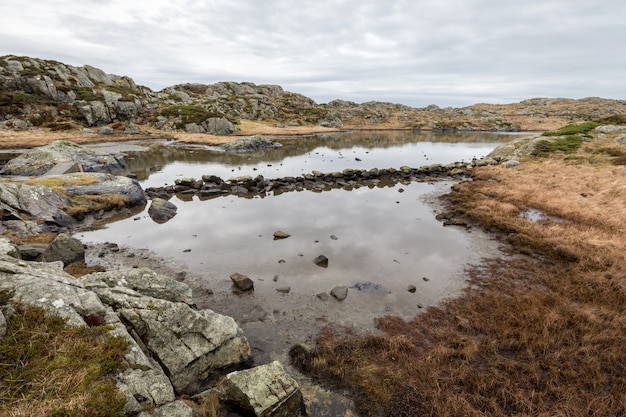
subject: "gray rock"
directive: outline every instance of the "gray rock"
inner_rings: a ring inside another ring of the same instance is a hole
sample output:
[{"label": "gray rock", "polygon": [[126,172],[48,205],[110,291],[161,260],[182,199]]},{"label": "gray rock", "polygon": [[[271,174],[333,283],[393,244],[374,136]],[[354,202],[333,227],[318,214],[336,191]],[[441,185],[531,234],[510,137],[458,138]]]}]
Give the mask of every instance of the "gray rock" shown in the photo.
[{"label": "gray rock", "polygon": [[221,117],[208,118],[208,119],[201,124],[205,132],[216,135],[228,135],[235,132],[235,127],[228,119]]},{"label": "gray rock", "polygon": [[84,172],[103,172],[115,174],[123,172],[127,169],[127,165],[122,158],[114,155],[102,154],[95,150],[83,147],[70,141],[60,140],[42,147],[35,148],[9,161],[0,171],[4,175],[35,176],[43,175],[49,171],[55,166],[61,164],[80,164]]},{"label": "gray rock", "polygon": [[66,266],[75,262],[84,262],[85,258],[85,250],[82,242],[76,239],[67,234],[63,233],[57,236],[40,256],[39,260],[42,262],[50,262],[61,261]]},{"label": "gray rock", "polygon": [[154,411],[154,417],[198,417],[198,414],[189,406],[181,400],[178,400],[160,407]]},{"label": "gray rock", "polygon": [[615,141],[621,144],[626,145],[626,134],[621,134],[615,138]]},{"label": "gray rock", "polygon": [[[123,298],[124,296],[133,297],[139,297],[144,296],[156,298],[176,303],[180,302],[192,305],[193,303],[192,290],[184,283],[177,281],[146,268],[131,269],[118,271],[99,272],[80,277],[85,288],[93,290],[104,297],[111,293],[111,290],[116,291]],[[114,303],[113,307],[123,306],[123,308],[130,308],[131,304],[127,302]]]},{"label": "gray rock", "polygon": [[167,200],[160,198],[153,198],[150,206],[148,210],[149,215],[153,221],[159,224],[163,224],[173,218],[177,213],[177,208],[174,204]]},{"label": "gray rock", "polygon": [[108,126],[104,126],[99,129],[98,130],[98,134],[101,135],[113,135],[114,133],[114,129]]},{"label": "gray rock", "polygon": [[606,125],[602,125],[604,126],[600,126],[595,129],[598,133],[609,134],[626,130],[626,126]]},{"label": "gray rock", "polygon": [[503,165],[506,168],[513,168],[518,166],[522,164],[517,160],[512,159],[504,162]]},{"label": "gray rock", "polygon": [[330,300],[330,295],[326,293],[319,293],[315,296],[320,300],[325,302]]},{"label": "gray rock", "polygon": [[325,268],[329,267],[328,266],[329,261],[327,257],[324,255],[320,255],[314,259],[314,263],[318,266]]},{"label": "gray rock", "polygon": [[235,140],[225,144],[221,145],[221,148],[227,152],[243,153],[250,152],[255,152],[262,151],[268,149],[282,146],[281,144],[274,142],[268,140],[259,135],[255,135],[257,136],[248,137]]},{"label": "gray rock", "polygon": [[157,406],[166,404],[175,400],[175,396],[173,388],[169,380],[162,371],[153,369],[128,369],[116,376],[116,388],[125,394],[126,402],[124,409],[124,415],[134,414],[144,410],[150,410]]},{"label": "gray rock", "polygon": [[23,221],[22,218],[26,217],[34,221],[38,221],[63,227],[75,226],[76,220],[64,212],[61,208],[73,205],[71,201],[67,198],[52,190],[51,188],[39,185],[33,186],[21,183],[15,183],[4,181],[0,181],[0,209],[3,213],[3,223],[10,220]]},{"label": "gray rock", "polygon": [[42,307],[48,311],[63,318],[71,325],[85,326],[86,324],[83,318],[89,316],[104,317],[106,313],[106,308],[92,292],[86,289],[80,281],[63,271],[63,266],[62,262],[44,263],[23,261],[4,255],[0,259],[0,290],[11,294],[10,301]]},{"label": "gray rock", "polygon": [[243,291],[249,291],[253,289],[254,288],[254,284],[253,282],[248,276],[237,273],[235,273],[230,276],[231,280],[235,286],[239,289]]},{"label": "gray rock", "polygon": [[46,249],[48,249],[49,244],[29,244],[25,245],[19,245],[17,248],[19,255],[17,258],[26,260],[31,261],[35,261],[39,259]]},{"label": "gray rock", "polygon": [[216,378],[219,372],[239,367],[248,363],[251,359],[251,349],[242,331],[232,318],[220,315],[210,310],[194,311],[187,304],[163,302],[155,300],[144,308],[121,309],[118,313],[121,318],[131,326],[154,357],[163,367],[178,394],[196,394],[210,380]]},{"label": "gray rock", "polygon": [[[68,181],[68,185],[63,186],[70,196],[89,195],[119,195],[128,199],[128,205],[133,206],[144,204],[147,202],[147,198],[138,181],[127,177],[101,173],[80,173],[76,174],[68,174],[61,176]],[[86,181],[91,183],[87,185],[70,185],[72,180],[77,181]]]},{"label": "gray rock", "polygon": [[348,288],[344,286],[336,286],[331,290],[330,295],[332,295],[337,301],[341,301],[345,300],[348,294]]},{"label": "gray rock", "polygon": [[247,415],[258,417],[293,417],[305,415],[303,397],[297,382],[287,374],[282,366],[277,360],[271,363],[247,370],[229,373],[219,388],[221,400],[228,404],[233,405]]},{"label": "gray rock", "polygon": [[7,238],[0,236],[0,255],[7,255],[16,258],[20,259],[21,255],[18,247],[17,247]]}]

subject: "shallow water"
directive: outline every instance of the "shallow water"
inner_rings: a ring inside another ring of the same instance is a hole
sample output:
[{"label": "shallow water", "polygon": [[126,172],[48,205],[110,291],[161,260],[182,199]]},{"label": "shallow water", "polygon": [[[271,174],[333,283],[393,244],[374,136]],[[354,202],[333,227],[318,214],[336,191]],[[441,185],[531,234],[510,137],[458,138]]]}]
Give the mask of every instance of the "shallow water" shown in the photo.
[{"label": "shallow water", "polygon": [[[254,298],[262,304],[285,301],[285,295],[277,292],[277,288],[290,287],[290,299],[308,299],[337,285],[352,287],[345,303],[366,320],[387,312],[409,317],[424,307],[452,295],[462,287],[462,272],[467,263],[477,261],[480,256],[466,231],[442,226],[435,218],[432,206],[425,202],[433,193],[442,193],[449,189],[450,183],[415,183],[362,187],[349,191],[338,189],[320,193],[305,191],[251,198],[242,198],[230,195],[203,201],[191,197],[170,199],[178,208],[177,216],[163,225],[153,222],[145,210],[134,217],[112,223],[100,230],[82,233],[81,240],[88,242],[115,242],[121,245],[150,249],[160,256],[185,263],[201,285],[219,293],[232,294],[229,276],[235,272],[250,276],[255,282]],[[228,177],[261,174],[268,178],[299,175],[314,170],[326,172],[352,168],[384,168],[454,162],[483,157],[501,142],[512,139],[512,135],[480,134],[443,134],[403,132],[369,132],[302,138],[285,141],[283,147],[254,155],[236,155],[212,152],[198,148],[187,150],[165,147],[149,158],[136,156],[131,165],[144,187],[165,185],[180,177],[198,178],[206,174]],[[329,267],[321,268],[312,261],[320,254],[329,258]],[[292,234],[286,240],[273,240],[273,234],[278,229]],[[409,285],[416,286],[416,293],[406,290]]]}]

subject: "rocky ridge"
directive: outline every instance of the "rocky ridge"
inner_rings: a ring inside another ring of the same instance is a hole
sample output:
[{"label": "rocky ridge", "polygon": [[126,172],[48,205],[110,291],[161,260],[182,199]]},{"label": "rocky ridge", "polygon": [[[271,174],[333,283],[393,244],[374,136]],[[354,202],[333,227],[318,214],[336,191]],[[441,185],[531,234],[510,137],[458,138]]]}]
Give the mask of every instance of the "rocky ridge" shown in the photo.
[{"label": "rocky ridge", "polygon": [[214,84],[184,84],[168,87],[158,92],[137,84],[129,77],[107,74],[101,70],[88,65],[77,67],[53,61],[27,57],[3,56],[0,60],[0,129],[27,129],[42,127],[57,131],[85,127],[99,127],[102,134],[148,134],[157,129],[162,132],[184,132],[226,135],[236,133],[241,121],[256,121],[279,128],[294,126],[307,126],[338,129],[390,129],[479,130],[497,131],[550,130],[572,122],[626,114],[626,101],[597,98],[587,98],[578,100],[559,98],[535,98],[512,104],[477,104],[462,108],[441,108],[433,104],[420,109],[398,104],[377,102],[356,103],[339,99],[322,105],[300,94],[286,91],[278,85],[257,85],[250,83],[221,82]]}]

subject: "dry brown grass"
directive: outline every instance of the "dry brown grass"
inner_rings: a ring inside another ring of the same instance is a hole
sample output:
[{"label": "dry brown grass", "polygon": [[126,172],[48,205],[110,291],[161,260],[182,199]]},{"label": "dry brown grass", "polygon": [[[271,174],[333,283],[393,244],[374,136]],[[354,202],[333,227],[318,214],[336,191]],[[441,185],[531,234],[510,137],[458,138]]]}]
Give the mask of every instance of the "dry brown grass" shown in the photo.
[{"label": "dry brown grass", "polygon": [[[477,169],[473,180],[457,185],[448,198],[457,212],[494,231],[511,244],[511,252],[520,254],[504,260],[492,259],[471,268],[468,273],[471,285],[460,298],[450,300],[407,323],[395,317],[381,318],[382,336],[358,337],[336,329],[328,329],[320,335],[316,352],[311,359],[296,354],[293,361],[308,372],[336,385],[349,388],[354,394],[361,414],[365,416],[512,416],[614,416],[626,414],[626,200],[626,168],[614,165],[614,156],[593,151],[608,144],[600,141],[580,150],[575,158],[560,156],[525,163],[517,168],[488,167]],[[538,209],[561,220],[531,222],[519,215],[528,208]]]}]

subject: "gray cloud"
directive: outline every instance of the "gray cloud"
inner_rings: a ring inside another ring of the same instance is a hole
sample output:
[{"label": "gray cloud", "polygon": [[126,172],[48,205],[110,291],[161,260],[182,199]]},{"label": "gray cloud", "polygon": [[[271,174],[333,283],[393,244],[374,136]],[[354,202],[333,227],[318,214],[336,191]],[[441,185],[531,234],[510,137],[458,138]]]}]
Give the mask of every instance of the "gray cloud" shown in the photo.
[{"label": "gray cloud", "polygon": [[306,94],[320,103],[340,98],[359,102],[373,100],[400,102],[411,105],[466,105],[478,102],[510,102],[538,96],[625,98],[626,80],[622,70],[626,60],[621,52],[626,26],[621,21],[626,13],[626,3],[613,0],[583,1],[529,0],[525,2],[505,3],[492,0],[424,0],[420,1],[320,0],[316,2],[228,0],[170,2],[161,0],[127,2],[119,0],[78,2],[29,0],[5,6],[0,17],[0,50],[4,53],[54,59],[76,65],[90,64],[109,72],[131,76],[139,83],[158,90],[166,86],[186,82],[246,81],[279,84],[289,90]]}]

